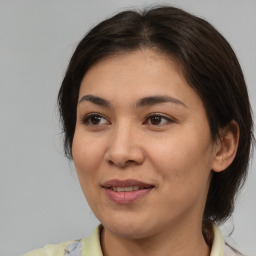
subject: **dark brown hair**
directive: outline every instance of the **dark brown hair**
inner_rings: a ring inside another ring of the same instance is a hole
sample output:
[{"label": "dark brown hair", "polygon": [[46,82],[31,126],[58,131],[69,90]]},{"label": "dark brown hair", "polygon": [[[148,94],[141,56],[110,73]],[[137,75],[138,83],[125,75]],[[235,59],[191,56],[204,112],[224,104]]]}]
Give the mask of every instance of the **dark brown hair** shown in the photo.
[{"label": "dark brown hair", "polygon": [[72,160],[72,144],[76,121],[76,110],[81,80],[90,67],[104,58],[143,48],[153,48],[166,54],[180,65],[184,76],[188,83],[200,96],[207,112],[212,138],[216,139],[219,135],[218,131],[234,120],[238,123],[240,131],[240,139],[237,154],[232,164],[224,171],[219,173],[213,172],[204,213],[204,223],[211,221],[219,223],[227,219],[233,211],[234,197],[246,178],[251,146],[253,124],[247,90],[242,71],[234,52],[229,44],[224,38],[214,27],[204,20],[188,13],[180,9],[167,6],[161,6],[142,11],[124,11],[100,23],[87,34],[78,45],[71,59],[59,92],[58,101],[64,135],[64,146],[66,155]]}]

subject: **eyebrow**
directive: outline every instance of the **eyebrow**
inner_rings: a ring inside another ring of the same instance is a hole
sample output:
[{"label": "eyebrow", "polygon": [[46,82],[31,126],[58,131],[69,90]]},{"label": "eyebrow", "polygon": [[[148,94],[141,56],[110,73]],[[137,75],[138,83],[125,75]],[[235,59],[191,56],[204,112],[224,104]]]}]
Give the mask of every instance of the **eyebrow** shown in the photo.
[{"label": "eyebrow", "polygon": [[182,106],[187,107],[182,101],[176,98],[168,96],[163,96],[159,95],[161,96],[151,96],[140,99],[136,104],[136,107],[142,107],[147,106],[154,105],[162,103],[172,103],[177,104]]},{"label": "eyebrow", "polygon": [[110,108],[111,105],[109,101],[100,97],[92,95],[86,95],[80,98],[82,99],[79,100],[79,104],[83,102],[88,101],[94,104]]},{"label": "eyebrow", "polygon": [[[137,108],[142,107],[154,105],[164,103],[171,103],[183,106],[184,107],[188,107],[182,101],[178,99],[173,97],[167,96],[155,95],[157,96],[151,96],[145,97],[137,101],[136,105],[135,105]],[[107,100],[97,96],[91,95],[85,95],[79,100],[79,104],[83,102],[88,101],[94,104],[105,107],[109,108],[112,106],[111,105],[110,101]]]}]

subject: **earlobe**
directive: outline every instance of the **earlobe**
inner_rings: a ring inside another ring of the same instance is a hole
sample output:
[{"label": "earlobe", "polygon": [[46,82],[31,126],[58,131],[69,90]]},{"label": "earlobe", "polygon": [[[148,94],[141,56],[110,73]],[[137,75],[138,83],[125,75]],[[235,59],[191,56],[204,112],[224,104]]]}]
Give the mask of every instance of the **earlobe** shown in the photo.
[{"label": "earlobe", "polygon": [[220,138],[218,139],[215,151],[214,159],[212,165],[212,171],[216,172],[220,172],[226,169],[233,161],[236,155],[237,150],[239,142],[239,127],[236,121],[232,120],[231,122],[220,131]]}]

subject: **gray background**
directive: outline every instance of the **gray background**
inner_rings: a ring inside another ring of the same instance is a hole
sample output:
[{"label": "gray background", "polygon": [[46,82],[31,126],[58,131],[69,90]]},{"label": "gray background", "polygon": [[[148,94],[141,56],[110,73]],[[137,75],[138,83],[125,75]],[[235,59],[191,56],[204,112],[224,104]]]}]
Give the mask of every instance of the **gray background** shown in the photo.
[{"label": "gray background", "polygon": [[[62,141],[60,133],[56,103],[56,96],[69,59],[76,45],[88,29],[98,22],[125,7],[138,6],[144,6],[158,2],[131,0],[122,1],[108,0],[81,1],[61,0],[50,1],[42,0],[0,0],[0,157],[0,256],[14,256],[49,243],[56,243],[67,240],[80,238],[89,235],[98,223],[85,201],[79,187],[73,165],[64,158],[62,150]],[[175,1],[164,1],[160,3],[170,3],[205,18],[224,34],[235,50],[242,66],[248,86],[254,112],[256,112],[256,89],[255,85],[256,51],[256,0],[217,0],[213,1],[199,0],[177,0]],[[251,256],[256,256],[256,193],[255,189],[256,185],[255,162],[253,162],[246,185],[240,196],[232,219],[222,227],[224,235],[228,235],[235,226],[233,234],[227,240],[241,251]]]}]

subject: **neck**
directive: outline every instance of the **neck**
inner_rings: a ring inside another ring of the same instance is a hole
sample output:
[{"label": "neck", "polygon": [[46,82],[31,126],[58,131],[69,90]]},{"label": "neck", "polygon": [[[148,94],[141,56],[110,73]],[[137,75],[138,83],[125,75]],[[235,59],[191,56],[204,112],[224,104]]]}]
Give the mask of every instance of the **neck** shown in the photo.
[{"label": "neck", "polygon": [[201,228],[196,228],[201,225],[197,225],[189,224],[184,229],[172,227],[165,233],[162,232],[158,234],[144,238],[135,239],[131,238],[122,237],[107,230],[103,228],[101,236],[101,243],[104,256],[112,256],[116,255],[129,256],[133,255],[139,256],[144,255],[151,256],[166,256],[170,255],[175,256],[182,256],[186,255],[195,256],[210,256],[210,249],[207,245],[202,234]]}]

